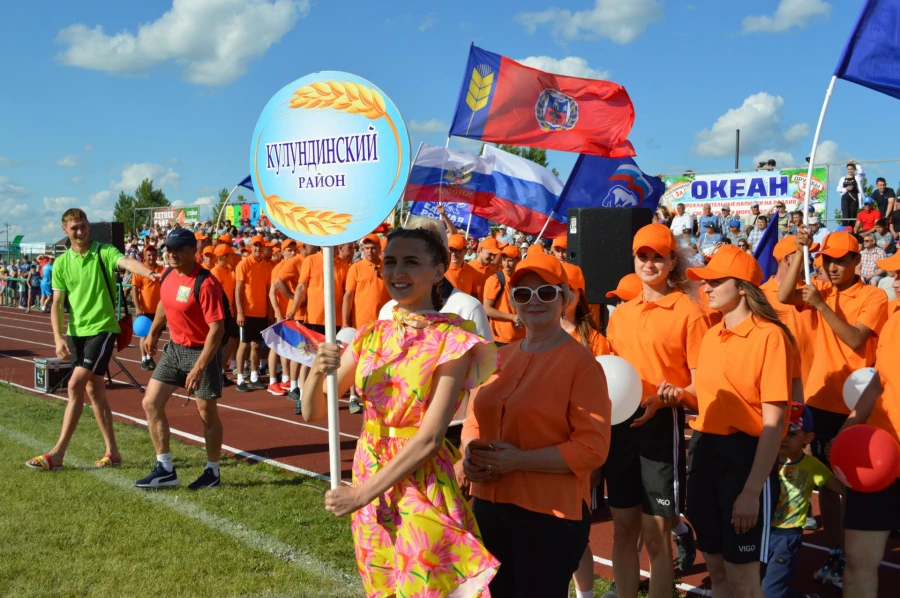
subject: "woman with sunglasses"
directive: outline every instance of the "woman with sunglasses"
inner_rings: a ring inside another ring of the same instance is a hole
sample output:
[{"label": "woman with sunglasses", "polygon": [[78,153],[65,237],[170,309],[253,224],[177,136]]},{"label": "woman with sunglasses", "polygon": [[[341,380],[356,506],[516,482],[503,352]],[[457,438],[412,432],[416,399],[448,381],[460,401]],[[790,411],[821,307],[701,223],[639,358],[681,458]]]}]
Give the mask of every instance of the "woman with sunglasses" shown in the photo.
[{"label": "woman with sunglasses", "polygon": [[604,373],[592,354],[560,326],[561,315],[573,298],[564,268],[557,258],[532,248],[510,276],[509,292],[527,334],[525,338],[500,349],[501,367],[498,374],[472,394],[463,433],[463,445],[466,456],[463,468],[475,498],[473,508],[488,550],[503,564],[489,586],[493,598],[529,596],[563,596],[583,554],[590,528],[590,474],[604,463],[608,449],[610,405]]},{"label": "woman with sunglasses", "polygon": [[651,560],[650,597],[670,596],[674,573],[671,534],[675,531],[681,569],[689,567],[694,559],[693,535],[689,527],[678,518],[684,507],[685,458],[684,435],[685,416],[683,404],[678,401],[662,404],[658,397],[657,388],[666,381],[681,387],[690,385],[698,362],[700,343],[710,324],[705,309],[697,302],[697,288],[685,277],[688,261],[679,251],[673,233],[663,224],[651,224],[639,229],[633,240],[634,271],[640,282],[640,291],[635,298],[617,307],[611,315],[606,335],[613,353],[629,362],[637,371],[642,381],[642,405],[631,418],[613,427],[610,455],[604,470],[609,504],[614,524],[613,565],[617,594],[624,598],[635,598],[640,578],[639,557],[636,549],[642,539]]},{"label": "woman with sunglasses", "polygon": [[303,389],[302,414],[306,421],[322,420],[328,412],[323,387],[326,375],[336,370],[340,397],[355,382],[365,411],[365,423],[353,460],[353,486],[342,486],[325,494],[325,509],[339,516],[352,514],[351,528],[359,570],[367,596],[480,595],[500,565],[484,546],[475,519],[456,482],[452,466],[461,456],[444,436],[466,390],[480,385],[497,369],[497,347],[469,331],[474,327],[455,315],[438,313],[443,304],[440,290],[450,258],[444,238],[430,229],[398,229],[390,233],[382,262],[382,279],[396,305],[389,320],[377,320],[363,325],[343,355],[336,344],[321,344]]},{"label": "woman with sunglasses", "polygon": [[723,246],[705,267],[687,270],[690,279],[703,282],[711,307],[723,313],[723,321],[710,329],[703,338],[694,383],[686,389],[670,383],[662,385],[659,396],[666,402],[694,396],[699,416],[690,424],[693,429],[689,450],[687,514],[696,531],[699,551],[703,552],[712,583],[712,594],[761,597],[760,562],[767,562],[771,516],[779,494],[776,460],[786,428],[786,412],[792,393],[792,378],[799,366],[795,340],[759,288],[763,275],[756,259],[732,246]]}]

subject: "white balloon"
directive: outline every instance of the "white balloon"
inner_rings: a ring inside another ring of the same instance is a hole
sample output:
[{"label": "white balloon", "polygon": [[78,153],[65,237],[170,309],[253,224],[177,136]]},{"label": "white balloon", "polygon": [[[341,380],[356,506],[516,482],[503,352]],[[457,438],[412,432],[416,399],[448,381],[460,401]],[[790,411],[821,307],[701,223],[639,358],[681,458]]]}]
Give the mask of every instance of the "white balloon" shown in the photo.
[{"label": "white balloon", "polygon": [[637,410],[641,403],[642,385],[640,377],[633,366],[623,358],[611,355],[604,355],[596,358],[603,368],[607,380],[609,397],[612,405],[611,416],[611,424],[616,425],[628,420]]},{"label": "white balloon", "polygon": [[345,328],[341,328],[341,330],[337,332],[336,336],[336,340],[341,343],[348,345],[352,342],[357,332],[356,329],[349,327]]},{"label": "white balloon", "polygon": [[875,374],[874,368],[863,368],[853,372],[846,380],[843,387],[843,398],[846,405],[850,411],[854,410],[861,395],[871,381]]}]

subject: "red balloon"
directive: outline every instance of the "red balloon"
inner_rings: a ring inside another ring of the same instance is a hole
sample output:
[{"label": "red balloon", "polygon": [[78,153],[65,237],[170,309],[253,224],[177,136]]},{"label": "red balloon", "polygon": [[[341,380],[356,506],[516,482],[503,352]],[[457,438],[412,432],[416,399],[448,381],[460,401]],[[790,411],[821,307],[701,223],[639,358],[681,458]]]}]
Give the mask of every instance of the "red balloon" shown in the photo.
[{"label": "red balloon", "polygon": [[886,431],[871,425],[855,425],[845,430],[836,437],[832,444],[830,459],[834,473],[842,483],[858,492],[875,492],[885,489],[895,481],[900,474],[900,447],[892,436]]}]

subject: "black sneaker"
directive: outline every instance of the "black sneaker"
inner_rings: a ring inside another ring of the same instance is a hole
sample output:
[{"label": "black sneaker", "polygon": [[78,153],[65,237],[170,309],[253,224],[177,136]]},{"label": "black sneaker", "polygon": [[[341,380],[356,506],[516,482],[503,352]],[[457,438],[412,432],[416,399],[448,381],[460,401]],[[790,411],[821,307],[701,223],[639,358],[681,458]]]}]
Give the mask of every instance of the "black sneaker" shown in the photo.
[{"label": "black sneaker", "polygon": [[685,522],[685,524],[688,528],[687,532],[675,536],[674,541],[676,549],[675,560],[675,569],[683,573],[692,567],[696,558],[696,551],[693,528]]},{"label": "black sneaker", "polygon": [[156,364],[152,357],[148,360],[149,366],[151,371],[156,369]]},{"label": "black sneaker", "polygon": [[142,359],[140,368],[144,371],[149,371],[152,369],[148,360],[143,360]]},{"label": "black sneaker", "polygon": [[256,381],[251,381],[246,383],[247,387],[252,390],[262,390],[267,389],[268,386],[260,380]]},{"label": "black sneaker", "polygon": [[293,390],[292,390],[287,393],[287,400],[298,404],[301,399],[301,393],[299,387]]},{"label": "black sneaker", "polygon": [[157,462],[155,467],[148,476],[135,482],[135,486],[141,488],[153,488],[178,486],[179,482],[175,468],[169,473],[160,462]]},{"label": "black sneaker", "polygon": [[220,486],[221,482],[220,476],[216,476],[211,468],[206,468],[199,478],[188,486],[188,490],[196,490],[211,489]]},{"label": "black sneaker", "polygon": [[223,378],[222,383],[223,387],[229,387],[234,385],[235,384],[233,381],[223,375]]},{"label": "black sneaker", "polygon": [[247,383],[240,383],[236,385],[236,390],[243,393],[245,392],[249,392],[250,388],[248,387]]}]

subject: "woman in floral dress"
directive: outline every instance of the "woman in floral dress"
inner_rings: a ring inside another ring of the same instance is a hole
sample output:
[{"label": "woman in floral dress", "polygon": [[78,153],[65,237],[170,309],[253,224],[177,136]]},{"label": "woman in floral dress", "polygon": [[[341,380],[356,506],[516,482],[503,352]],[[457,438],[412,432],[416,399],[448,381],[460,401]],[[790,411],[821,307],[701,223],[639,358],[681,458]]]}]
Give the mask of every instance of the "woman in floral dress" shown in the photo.
[{"label": "woman in floral dress", "polygon": [[383,261],[383,278],[393,299],[397,301],[392,320],[379,320],[360,328],[350,348],[342,354],[335,344],[322,344],[304,386],[302,410],[305,421],[324,419],[328,411],[323,386],[327,373],[336,370],[341,395],[355,382],[365,409],[365,425],[354,456],[352,487],[343,486],[326,494],[326,509],[338,516],[352,514],[352,531],[358,567],[367,596],[410,598],[489,596],[487,588],[500,563],[484,548],[476,521],[457,484],[452,467],[461,455],[443,436],[466,391],[480,385],[494,373],[498,364],[496,347],[471,332],[471,324],[451,314],[439,314],[440,300],[437,290],[449,262],[449,250],[438,235],[425,229],[401,229],[390,234]]}]

